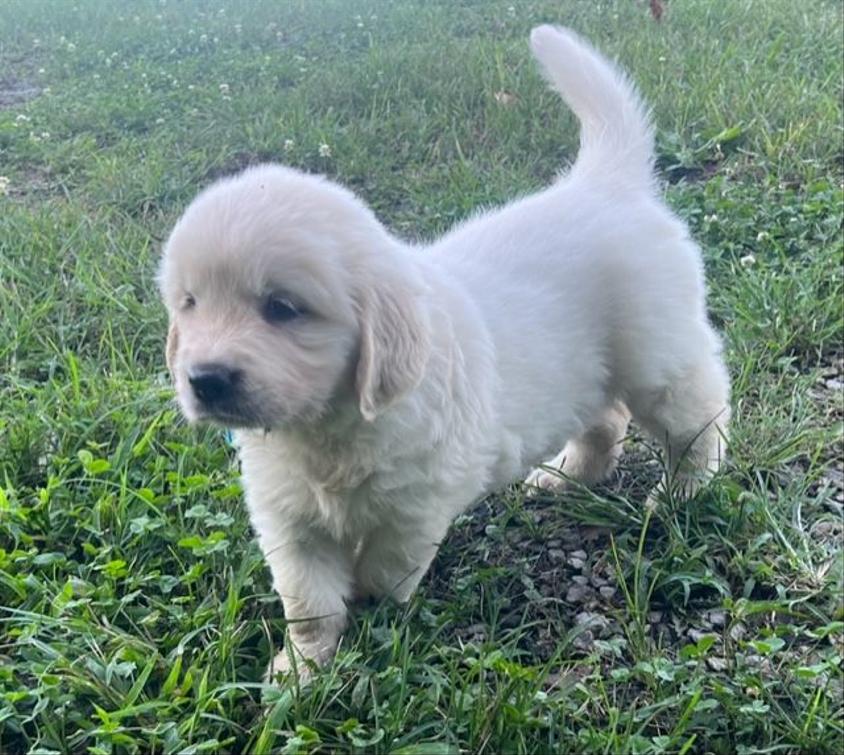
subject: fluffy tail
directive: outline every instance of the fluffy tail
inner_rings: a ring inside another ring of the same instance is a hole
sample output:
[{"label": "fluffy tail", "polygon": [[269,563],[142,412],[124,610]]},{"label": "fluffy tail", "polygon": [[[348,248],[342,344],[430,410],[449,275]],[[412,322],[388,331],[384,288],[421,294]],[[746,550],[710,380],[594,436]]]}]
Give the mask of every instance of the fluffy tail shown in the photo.
[{"label": "fluffy tail", "polygon": [[592,176],[605,176],[616,183],[622,181],[640,187],[653,182],[654,140],[648,111],[626,74],[573,32],[564,28],[544,25],[533,29],[531,36],[531,48],[547,79],[576,115],[581,125],[580,150],[571,174],[588,173]]}]

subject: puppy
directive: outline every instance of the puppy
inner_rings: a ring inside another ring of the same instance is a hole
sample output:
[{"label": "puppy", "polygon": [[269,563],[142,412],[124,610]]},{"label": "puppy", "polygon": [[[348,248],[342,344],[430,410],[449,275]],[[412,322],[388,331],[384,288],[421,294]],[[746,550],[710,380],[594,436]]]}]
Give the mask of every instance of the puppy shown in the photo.
[{"label": "puppy", "polygon": [[688,497],[718,467],[729,414],[729,383],[718,338],[707,321],[701,254],[685,228],[659,198],[653,171],[653,134],[645,108],[625,75],[571,31],[541,25],[531,35],[531,46],[548,79],[581,121],[581,147],[571,171],[543,191],[474,217],[427,247],[411,246],[392,235],[356,196],[326,179],[267,164],[217,182],[197,197],[175,226],[164,250],[159,282],[171,321],[166,354],[180,404],[187,419],[234,428],[251,519],[283,603],[292,645],[270,664],[271,673],[287,671],[298,656],[323,664],[331,659],[347,621],[347,602],[361,596],[390,596],[403,602],[414,592],[455,516],[562,448],[550,465],[560,473],[534,472],[529,482],[558,489],[567,478],[589,485],[613,470],[630,415],[666,447],[668,483]]}]

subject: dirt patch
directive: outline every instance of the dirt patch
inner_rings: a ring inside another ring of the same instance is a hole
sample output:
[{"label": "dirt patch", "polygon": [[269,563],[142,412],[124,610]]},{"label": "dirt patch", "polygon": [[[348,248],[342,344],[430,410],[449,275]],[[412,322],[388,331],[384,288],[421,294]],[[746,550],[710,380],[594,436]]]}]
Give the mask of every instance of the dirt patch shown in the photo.
[{"label": "dirt patch", "polygon": [[0,61],[0,68],[5,68],[6,72],[0,75],[0,109],[7,109],[24,103],[38,96],[41,92],[41,88],[37,86],[29,79],[19,73],[12,70],[16,67],[19,69],[24,67],[24,63],[12,61]]},{"label": "dirt patch", "polygon": [[840,432],[844,424],[844,353],[835,353],[826,357],[819,373],[817,382],[809,392],[810,396],[823,407],[826,420],[830,426],[838,430],[837,438],[826,448],[825,460],[830,462],[821,479],[821,486],[828,486],[830,495],[830,505],[839,515],[844,514],[844,435]]},{"label": "dirt patch", "polygon": [[669,184],[676,184],[682,181],[689,183],[705,182],[714,176],[717,172],[722,163],[719,161],[712,160],[706,161],[699,165],[688,166],[678,165],[664,165],[658,166],[667,180]]}]

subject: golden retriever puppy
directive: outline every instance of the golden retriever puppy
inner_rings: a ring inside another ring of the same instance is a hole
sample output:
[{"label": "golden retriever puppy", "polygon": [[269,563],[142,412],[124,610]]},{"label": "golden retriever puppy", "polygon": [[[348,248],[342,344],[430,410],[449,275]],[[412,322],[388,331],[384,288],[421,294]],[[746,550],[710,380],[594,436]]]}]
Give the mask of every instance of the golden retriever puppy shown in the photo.
[{"label": "golden retriever puppy", "polygon": [[536,472],[530,482],[558,488],[566,478],[592,484],[613,470],[630,414],[666,448],[670,481],[687,496],[718,467],[729,411],[729,383],[718,338],[707,321],[701,254],[685,228],[660,199],[653,173],[653,136],[646,110],[626,76],[569,30],[543,26],[532,32],[531,47],[551,83],[581,122],[581,149],[572,170],[545,189],[498,209],[480,213],[428,246],[412,246],[392,235],[354,194],[322,178],[272,164],[256,167],[211,185],[192,202],[173,230],[163,254],[159,281],[171,321],[167,355],[180,405],[187,419],[234,428],[251,519],[284,605],[292,647],[275,658],[270,672],[287,671],[294,654],[321,664],[331,660],[347,620],[347,602],[368,595],[407,600],[424,574],[453,518],[483,496],[518,478],[562,448],[552,463],[561,473]]}]

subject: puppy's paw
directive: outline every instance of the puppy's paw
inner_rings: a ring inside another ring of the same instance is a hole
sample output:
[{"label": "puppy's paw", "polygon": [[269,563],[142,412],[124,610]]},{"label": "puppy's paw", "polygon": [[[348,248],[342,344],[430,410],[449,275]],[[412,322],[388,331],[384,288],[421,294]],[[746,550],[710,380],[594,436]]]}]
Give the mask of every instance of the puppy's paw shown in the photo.
[{"label": "puppy's paw", "polygon": [[300,685],[308,684],[320,667],[327,665],[334,658],[335,648],[313,644],[295,644],[288,641],[288,645],[279,652],[272,660],[266,672],[264,682],[274,684],[284,679],[296,677]]},{"label": "puppy's paw", "polygon": [[523,482],[527,488],[528,495],[535,494],[542,490],[554,493],[558,493],[564,490],[569,485],[569,480],[559,472],[550,467],[538,467],[531,472]]},{"label": "puppy's paw", "polygon": [[267,684],[275,684],[294,675],[297,677],[300,684],[306,684],[312,677],[312,671],[304,657],[296,653],[295,664],[286,648],[280,651],[272,660],[269,665],[264,680]]}]

